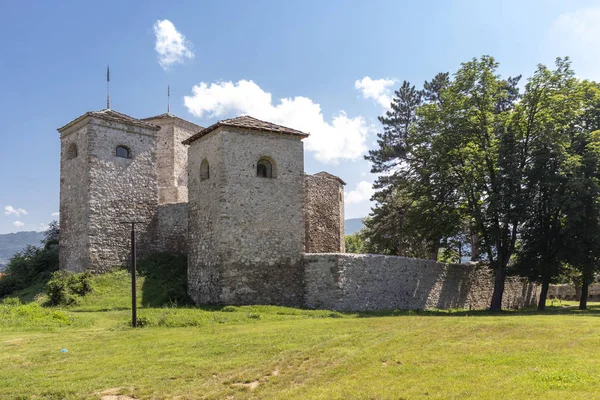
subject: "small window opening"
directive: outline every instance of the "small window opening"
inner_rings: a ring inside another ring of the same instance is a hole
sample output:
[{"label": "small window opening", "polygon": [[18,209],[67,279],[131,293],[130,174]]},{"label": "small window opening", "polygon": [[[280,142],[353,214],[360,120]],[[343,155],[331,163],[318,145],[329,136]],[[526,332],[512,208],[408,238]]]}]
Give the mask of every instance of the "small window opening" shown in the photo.
[{"label": "small window opening", "polygon": [[273,178],[273,170],[271,162],[265,159],[262,159],[258,161],[257,166],[257,177],[268,178]]},{"label": "small window opening", "polygon": [[76,158],[78,154],[77,147],[78,146],[74,143],[71,143],[68,148],[67,150],[67,154],[66,155],[68,160]]},{"label": "small window opening", "polygon": [[117,146],[116,149],[116,155],[117,157],[126,158],[130,158],[130,151],[127,147],[123,146]]},{"label": "small window opening", "polygon": [[210,177],[210,167],[208,161],[205,159],[204,159],[201,164],[200,169],[200,180],[203,181],[208,180]]}]

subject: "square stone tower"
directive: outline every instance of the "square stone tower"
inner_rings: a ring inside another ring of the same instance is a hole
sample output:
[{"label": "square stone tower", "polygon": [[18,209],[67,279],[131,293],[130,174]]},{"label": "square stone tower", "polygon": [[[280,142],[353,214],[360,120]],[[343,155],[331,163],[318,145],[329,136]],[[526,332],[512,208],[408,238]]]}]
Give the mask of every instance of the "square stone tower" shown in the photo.
[{"label": "square stone tower", "polygon": [[302,140],[309,135],[299,131],[244,116],[219,122],[203,130],[186,140],[184,144],[190,145],[188,152],[189,215],[188,283],[190,296],[199,304],[276,304],[298,306],[303,305],[303,258],[305,234],[304,213],[304,164]]},{"label": "square stone tower", "polygon": [[181,143],[204,128],[190,122],[175,116],[170,113],[166,113],[141,120],[159,126],[160,130],[157,135],[157,164],[159,204],[172,203],[188,202],[187,147]]},{"label": "square stone tower", "polygon": [[[149,221],[156,211],[158,200],[156,162],[156,138],[159,127],[106,108],[102,111],[88,112],[59,129],[61,141],[60,199],[60,268],[77,272],[88,270],[103,272],[116,265],[123,265],[130,258],[130,226],[124,225],[122,221]],[[144,225],[140,224],[140,238],[144,237]]]},{"label": "square stone tower", "polygon": [[305,220],[306,228],[305,253],[345,253],[344,206],[344,190],[345,182],[338,177],[324,171],[313,175],[305,175]]}]

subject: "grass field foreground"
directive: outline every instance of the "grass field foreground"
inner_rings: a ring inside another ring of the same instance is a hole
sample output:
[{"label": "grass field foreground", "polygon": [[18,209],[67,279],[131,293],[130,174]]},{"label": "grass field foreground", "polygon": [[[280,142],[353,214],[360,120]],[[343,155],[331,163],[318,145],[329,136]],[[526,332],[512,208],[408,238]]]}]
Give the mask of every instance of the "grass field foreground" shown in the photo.
[{"label": "grass field foreground", "polygon": [[[257,398],[302,399],[588,399],[600,397],[600,305],[592,304],[588,312],[575,311],[575,304],[556,303],[544,314],[526,310],[496,314],[462,311],[343,313],[262,306],[207,308],[140,308],[139,314],[147,326],[136,330],[129,327],[129,282],[123,271],[96,277],[93,293],[83,298],[77,306],[64,309],[40,307],[37,303],[18,305],[13,299],[0,306],[0,399],[101,399],[118,393],[140,399],[234,399]],[[145,286],[141,278],[140,291]]]}]

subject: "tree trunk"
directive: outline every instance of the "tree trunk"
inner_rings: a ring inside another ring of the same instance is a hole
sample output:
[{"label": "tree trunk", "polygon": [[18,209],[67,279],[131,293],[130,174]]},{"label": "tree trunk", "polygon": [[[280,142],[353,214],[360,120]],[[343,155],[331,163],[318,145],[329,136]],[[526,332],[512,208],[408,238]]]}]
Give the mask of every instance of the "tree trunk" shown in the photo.
[{"label": "tree trunk", "polygon": [[474,225],[471,220],[469,223],[470,238],[471,250],[471,261],[478,261],[480,257],[479,252],[479,236],[477,231]]},{"label": "tree trunk", "polygon": [[549,277],[544,277],[542,281],[542,285],[538,305],[538,311],[544,311],[545,309],[547,296],[549,288],[550,281]]},{"label": "tree trunk", "polygon": [[433,243],[430,255],[430,260],[436,261],[438,260],[439,248],[440,248],[439,243]]},{"label": "tree trunk", "polygon": [[579,310],[586,310],[587,308],[588,293],[589,285],[589,280],[584,278],[582,283],[581,292],[581,297],[579,305]]},{"label": "tree trunk", "polygon": [[404,253],[403,244],[403,236],[401,235],[399,240],[397,242],[397,256],[404,256],[403,251]]},{"label": "tree trunk", "polygon": [[502,300],[504,288],[506,271],[505,266],[501,265],[497,268],[495,276],[494,289],[491,300],[490,311],[500,311],[502,307]]}]

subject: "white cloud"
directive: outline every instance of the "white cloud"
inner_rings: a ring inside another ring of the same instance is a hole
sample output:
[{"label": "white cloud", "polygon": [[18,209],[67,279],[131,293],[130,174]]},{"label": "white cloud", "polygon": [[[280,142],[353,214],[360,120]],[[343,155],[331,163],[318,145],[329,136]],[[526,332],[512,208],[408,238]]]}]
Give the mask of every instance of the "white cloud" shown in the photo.
[{"label": "white cloud", "polygon": [[372,183],[365,181],[361,181],[357,184],[355,189],[349,192],[345,192],[345,204],[353,204],[360,203],[366,201],[370,201],[370,199],[373,195],[375,191],[372,186]]},{"label": "white cloud", "polygon": [[241,80],[236,83],[230,81],[209,84],[202,82],[192,88],[192,95],[184,97],[184,103],[190,113],[200,118],[205,117],[215,117],[234,116],[247,114],[256,118],[290,127],[311,134],[305,141],[306,150],[314,152],[317,160],[328,163],[334,163],[340,160],[354,160],[360,158],[366,151],[366,137],[370,130],[362,116],[350,118],[343,110],[333,116],[331,122],[326,121],[322,113],[320,105],[309,98],[301,96],[290,98],[283,98],[274,104],[271,93],[266,92],[251,80]]},{"label": "white cloud", "polygon": [[194,53],[190,50],[191,44],[190,42],[186,40],[185,36],[178,32],[172,22],[166,19],[165,20],[157,20],[153,27],[156,38],[155,49],[158,54],[160,66],[165,70],[167,70],[174,64],[181,64],[187,59],[194,59]]},{"label": "white cloud", "polygon": [[60,213],[58,212],[54,212],[50,215],[53,217],[59,217]]},{"label": "white cloud", "polygon": [[368,75],[361,80],[355,80],[354,88],[360,91],[365,99],[372,99],[386,109],[390,107],[391,99],[391,88],[395,81],[390,79],[371,79]]},{"label": "white cloud", "polygon": [[37,231],[39,232],[46,231],[48,229],[49,225],[50,224],[45,223],[41,223],[40,222],[39,227]]},{"label": "white cloud", "polygon": [[18,228],[23,227],[25,224],[23,222],[19,221],[15,221],[14,223],[13,221],[13,225]]},{"label": "white cloud", "polygon": [[14,215],[18,217],[23,216],[21,215],[26,215],[28,214],[27,211],[21,208],[15,208],[10,205],[4,207],[5,212],[3,213],[6,215]]},{"label": "white cloud", "polygon": [[554,52],[553,56],[567,55],[571,57],[574,63],[574,68],[578,75],[584,78],[595,79],[600,79],[600,70],[597,68],[600,63],[600,54],[597,50],[600,46],[600,7],[593,7],[562,14],[554,21],[550,33],[550,50]]}]

